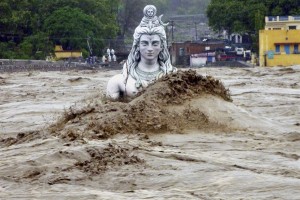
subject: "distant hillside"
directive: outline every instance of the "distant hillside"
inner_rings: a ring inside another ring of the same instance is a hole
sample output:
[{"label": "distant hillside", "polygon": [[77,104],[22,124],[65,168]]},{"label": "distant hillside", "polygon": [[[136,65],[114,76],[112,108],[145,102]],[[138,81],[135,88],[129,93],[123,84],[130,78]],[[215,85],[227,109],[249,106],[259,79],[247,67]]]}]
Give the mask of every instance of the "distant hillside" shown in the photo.
[{"label": "distant hillside", "polygon": [[[142,12],[133,12],[138,10],[142,11],[145,5],[154,4],[157,8],[157,15],[163,14],[162,20],[165,22],[169,22],[169,26],[167,27],[167,31],[168,41],[180,41],[195,40],[210,34],[207,24],[206,10],[211,0],[128,0],[124,0],[120,7],[119,14],[118,18],[120,27],[120,41],[124,38],[124,43],[118,41],[114,46],[117,44],[120,46],[126,47],[127,50],[131,48],[132,42],[132,36],[134,31],[136,27],[140,22],[142,16]],[[122,47],[118,47],[119,50]]]},{"label": "distant hillside", "polygon": [[[209,29],[207,25],[206,9],[211,0],[169,0],[169,5],[165,15],[168,21],[172,21],[170,23],[171,26],[173,23],[173,41],[177,42],[191,40],[198,40],[203,37],[210,35]],[[169,39],[172,40],[172,25],[168,30]]]},{"label": "distant hillside", "polygon": [[205,14],[206,9],[211,0],[168,0],[168,8],[166,11],[166,15],[184,15],[201,14]]}]

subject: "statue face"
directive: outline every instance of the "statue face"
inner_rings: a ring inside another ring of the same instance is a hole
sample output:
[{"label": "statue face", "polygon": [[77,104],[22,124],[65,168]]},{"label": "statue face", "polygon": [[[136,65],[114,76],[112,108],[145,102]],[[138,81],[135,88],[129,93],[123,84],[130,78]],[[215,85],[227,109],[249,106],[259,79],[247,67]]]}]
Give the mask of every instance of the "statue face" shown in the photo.
[{"label": "statue face", "polygon": [[153,17],[154,15],[154,10],[153,9],[149,9],[147,10],[147,14],[149,17]]},{"label": "statue face", "polygon": [[144,16],[149,18],[153,18],[156,14],[156,7],[152,5],[148,5],[144,8],[143,13],[144,11]]},{"label": "statue face", "polygon": [[142,62],[143,61],[153,61],[157,60],[159,54],[162,49],[161,41],[159,36],[157,35],[150,35],[144,34],[146,35],[142,35],[140,39],[139,45],[141,57]]}]

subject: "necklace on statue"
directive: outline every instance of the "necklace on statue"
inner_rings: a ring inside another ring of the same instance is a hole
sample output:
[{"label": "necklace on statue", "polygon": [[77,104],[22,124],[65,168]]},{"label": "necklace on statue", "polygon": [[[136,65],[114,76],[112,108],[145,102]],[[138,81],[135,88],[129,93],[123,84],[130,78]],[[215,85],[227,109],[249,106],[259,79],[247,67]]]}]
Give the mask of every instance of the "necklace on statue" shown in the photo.
[{"label": "necklace on statue", "polygon": [[135,85],[138,89],[142,87],[143,88],[147,87],[150,83],[152,83],[163,75],[163,71],[160,69],[157,70],[152,72],[146,72],[142,70],[137,67],[136,66],[135,71],[137,77]]},{"label": "necklace on statue", "polygon": [[151,72],[147,72],[143,71],[137,67],[136,69],[136,73],[142,81],[143,80],[148,81],[157,80],[155,79],[159,78],[159,75],[162,71],[159,69],[155,71]]}]

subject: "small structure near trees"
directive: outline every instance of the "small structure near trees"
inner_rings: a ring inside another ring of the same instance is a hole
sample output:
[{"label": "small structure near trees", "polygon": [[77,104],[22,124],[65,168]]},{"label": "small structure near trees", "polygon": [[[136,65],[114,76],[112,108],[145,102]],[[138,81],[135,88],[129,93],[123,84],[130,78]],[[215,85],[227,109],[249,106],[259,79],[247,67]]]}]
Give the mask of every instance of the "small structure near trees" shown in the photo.
[{"label": "small structure near trees", "polygon": [[55,52],[54,50],[55,55],[55,59],[58,60],[72,59],[76,59],[77,57],[77,59],[82,58],[82,51],[74,50],[64,50],[61,45],[56,45],[55,48]]}]

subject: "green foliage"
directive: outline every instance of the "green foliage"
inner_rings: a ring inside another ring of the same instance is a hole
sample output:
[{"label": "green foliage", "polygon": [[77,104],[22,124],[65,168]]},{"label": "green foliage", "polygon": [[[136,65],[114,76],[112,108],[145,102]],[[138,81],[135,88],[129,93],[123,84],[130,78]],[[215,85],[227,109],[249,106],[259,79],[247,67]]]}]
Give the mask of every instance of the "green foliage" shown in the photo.
[{"label": "green foliage", "polygon": [[131,39],[134,28],[139,24],[143,14],[142,11],[145,5],[152,4],[158,8],[158,15],[163,14],[165,15],[164,19],[171,15],[190,14],[200,14],[206,12],[209,19],[209,25],[216,31],[226,30],[230,33],[234,32],[250,34],[253,38],[257,37],[258,30],[262,29],[264,25],[264,16],[269,15],[300,15],[300,0],[187,0],[81,0],[0,0],[0,58],[20,58],[43,59],[52,52],[55,44],[62,44],[64,49],[82,50],[86,56],[89,51],[87,44],[88,37],[94,55],[101,55],[104,47],[108,46],[117,35],[126,40],[126,36]]},{"label": "green foliage", "polygon": [[94,32],[97,34],[101,34],[101,24],[96,21],[93,17],[86,14],[81,10],[77,8],[64,7],[59,9],[55,11],[50,15],[46,18],[43,27],[43,31],[48,33],[51,38],[57,43],[62,44],[64,48],[75,49],[79,49],[86,45],[86,40],[87,36]]},{"label": "green foliage", "polygon": [[21,53],[26,54],[21,57],[25,59],[26,55],[28,58],[39,59],[45,59],[45,57],[49,55],[53,50],[54,43],[50,40],[47,34],[43,32],[40,32],[33,35],[26,37],[20,44]]},{"label": "green foliage", "polygon": [[270,15],[300,15],[300,0],[263,0],[265,1],[257,0],[212,0],[207,9],[207,15],[209,19],[209,25],[215,30],[227,30],[230,34],[231,32],[246,33],[257,33],[259,29],[263,28],[264,22],[264,17]]},{"label": "green foliage", "polygon": [[271,15],[300,15],[300,0],[225,0],[212,0],[207,9],[207,15],[209,19],[209,26],[218,31],[226,30],[229,34],[233,32],[242,33],[247,33],[251,35],[254,43],[256,44],[258,40],[258,31],[264,27],[264,17]]},{"label": "green foliage", "polygon": [[17,55],[15,51],[15,43],[11,41],[7,41],[9,42],[0,42],[0,57],[10,59],[16,58]]},{"label": "green foliage", "polygon": [[9,22],[9,20],[12,16],[12,12],[8,3],[4,1],[5,2],[0,2],[0,12],[2,17],[0,19],[0,24],[2,23],[6,23],[5,24]]},{"label": "green foliage", "polygon": [[[1,49],[0,58],[25,58],[44,59],[53,49],[55,44],[61,44],[64,48],[88,51],[87,42],[87,38],[90,37],[92,48],[96,50],[94,52],[96,56],[107,42],[106,38],[114,38],[119,30],[117,22],[117,13],[121,0],[32,0],[1,0],[0,5],[0,35]],[[13,47],[7,44],[13,42]]]},{"label": "green foliage", "polygon": [[84,58],[88,57],[89,56],[89,52],[85,49],[82,49],[82,54]]},{"label": "green foliage", "polygon": [[29,40],[25,40],[19,45],[20,47],[20,54],[19,58],[22,59],[29,59],[31,54],[32,54],[33,49],[33,45]]}]

